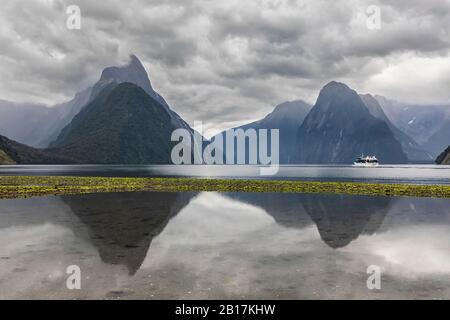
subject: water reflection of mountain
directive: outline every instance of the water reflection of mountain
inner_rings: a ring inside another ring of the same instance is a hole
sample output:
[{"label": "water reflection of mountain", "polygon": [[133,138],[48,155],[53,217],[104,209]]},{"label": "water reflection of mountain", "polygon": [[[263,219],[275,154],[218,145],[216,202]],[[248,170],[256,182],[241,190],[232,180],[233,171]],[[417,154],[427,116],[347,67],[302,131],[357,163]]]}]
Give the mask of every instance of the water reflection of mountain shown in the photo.
[{"label": "water reflection of mountain", "polygon": [[361,234],[372,234],[379,228],[391,205],[392,198],[386,197],[358,196],[346,195],[312,194],[237,193],[228,193],[227,196],[237,200],[263,208],[269,214],[274,218],[277,223],[286,227],[302,228],[307,226],[314,222],[316,225],[322,240],[328,245],[333,248],[339,248],[347,245]]},{"label": "water reflection of mountain", "polygon": [[241,193],[238,192],[234,193],[224,193],[223,195],[227,196],[235,200],[243,202],[261,208],[274,218],[277,224],[290,228],[302,228],[308,226],[313,222],[303,206],[301,196],[300,194],[292,193]]},{"label": "water reflection of mountain", "polygon": [[317,225],[317,227],[323,241],[327,243],[330,247],[336,248],[343,247],[347,245],[361,234],[372,234],[379,228],[391,205],[391,198],[385,197],[358,196],[338,195],[329,195],[325,197],[322,195],[305,195],[302,203],[305,209]]},{"label": "water reflection of mountain", "polygon": [[[139,192],[135,193],[92,194],[77,196],[63,196],[62,199],[88,230],[90,241],[98,250],[101,258],[105,263],[126,265],[130,274],[134,274],[139,268],[146,255],[152,241],[166,226],[170,219],[179,213],[197,194],[191,193],[158,193]],[[269,193],[225,193],[224,195],[233,199],[262,208],[280,225],[290,228],[303,228],[315,223],[323,241],[332,248],[339,248],[347,245],[361,234],[371,234],[377,230],[381,224],[390,207],[391,198],[385,197],[309,194]]]},{"label": "water reflection of mountain", "polygon": [[125,193],[91,194],[76,196],[62,196],[62,200],[69,206],[72,211],[88,229],[89,238],[94,246],[98,249],[100,257],[105,263],[126,265],[130,274],[134,274],[139,268],[144,260],[153,238],[163,230],[171,218],[177,214],[182,208],[186,206],[195,195],[194,193],[161,193],[135,192],[133,193]]}]

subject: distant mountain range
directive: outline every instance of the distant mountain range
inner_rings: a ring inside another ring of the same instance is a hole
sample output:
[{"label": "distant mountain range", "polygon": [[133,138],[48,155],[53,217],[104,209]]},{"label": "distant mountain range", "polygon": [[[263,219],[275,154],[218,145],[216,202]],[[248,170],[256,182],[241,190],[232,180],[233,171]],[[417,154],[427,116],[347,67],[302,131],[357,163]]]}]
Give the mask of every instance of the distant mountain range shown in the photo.
[{"label": "distant mountain range", "polygon": [[386,123],[394,135],[396,139],[400,142],[401,146],[407,157],[410,162],[429,162],[436,158],[432,153],[428,152],[421,146],[412,138],[395,126],[386,115],[383,109],[380,105],[376,98],[369,94],[359,95],[371,114],[378,119]]},{"label": "distant mountain range", "polygon": [[[86,89],[76,94],[72,100],[50,108],[42,105],[14,103],[0,100],[0,155],[0,163],[87,163],[110,164],[156,164],[171,163],[170,154],[174,143],[170,141],[171,132],[178,128],[186,128],[192,135],[195,131],[181,118],[153,88],[145,68],[136,56],[131,55],[128,63],[124,66],[104,68],[98,81]],[[399,103],[381,96],[361,95],[344,84],[333,81],[323,87],[314,106],[300,100],[284,102],[262,119],[233,129],[280,129],[280,164],[351,164],[360,154],[375,154],[382,163],[431,163],[450,143],[450,106],[416,106]],[[227,131],[220,133],[225,137]]]},{"label": "distant mountain range", "polygon": [[450,105],[413,105],[399,102],[380,96],[374,96],[378,101],[389,118],[395,126],[412,138],[419,144],[422,149],[427,150],[434,158],[447,147],[450,141]]},{"label": "distant mountain range", "polygon": [[[288,101],[276,106],[272,112],[262,119],[239,127],[233,128],[233,130],[240,129],[244,130],[251,129],[279,129],[280,140],[279,141],[279,160],[281,164],[293,163],[293,156],[295,153],[296,136],[299,126],[303,121],[311,109],[311,105],[301,100],[297,100],[295,101]],[[221,134],[224,142],[224,146],[226,145],[226,134],[228,130],[219,133]],[[245,147],[246,158],[248,161],[249,153],[249,147],[247,143]],[[236,157],[237,146],[235,143],[235,159]],[[259,145],[259,137],[256,138]],[[226,147],[224,147],[224,153],[226,152]]]}]

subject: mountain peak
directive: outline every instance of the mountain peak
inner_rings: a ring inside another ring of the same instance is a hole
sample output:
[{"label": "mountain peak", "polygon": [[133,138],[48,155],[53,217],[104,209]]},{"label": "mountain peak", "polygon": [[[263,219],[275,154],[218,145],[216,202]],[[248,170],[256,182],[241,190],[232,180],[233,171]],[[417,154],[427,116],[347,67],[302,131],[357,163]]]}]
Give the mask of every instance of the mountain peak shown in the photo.
[{"label": "mountain peak", "polygon": [[391,124],[389,120],[385,114],[382,108],[376,99],[370,94],[360,94],[360,97],[371,114],[375,117],[386,122],[390,127],[392,125]]},{"label": "mountain peak", "polygon": [[94,85],[91,95],[91,100],[97,96],[106,86],[113,83],[118,84],[128,82],[136,85],[143,89],[147,94],[160,103],[172,119],[173,124],[181,128],[190,128],[187,124],[177,113],[172,110],[162,96],[161,96],[155,91],[153,89],[147,73],[139,58],[135,54],[130,54],[129,60],[127,64],[118,67],[116,66],[108,67],[103,70],[100,80]]},{"label": "mountain peak", "polygon": [[134,54],[130,54],[129,57],[129,62],[130,64],[135,63],[141,64],[141,62],[139,58]]},{"label": "mountain peak", "polygon": [[332,81],[323,87],[315,104],[299,129],[297,135],[297,162],[302,163],[352,163],[355,157],[362,153],[369,154],[375,154],[384,163],[403,163],[407,161],[406,157],[399,142],[395,138],[393,133],[385,122],[373,116],[357,92],[341,82]]},{"label": "mountain peak", "polygon": [[321,90],[317,99],[314,109],[322,110],[322,114],[327,114],[328,110],[331,110],[337,108],[341,111],[349,114],[353,114],[356,112],[358,114],[365,113],[369,113],[369,111],[363,103],[361,98],[356,91],[352,89],[348,86],[346,84],[334,81],[331,81],[324,86]]},{"label": "mountain peak", "polygon": [[340,82],[332,81],[328,83],[321,89],[320,94],[332,95],[336,95],[336,94],[340,95],[345,94],[357,94],[356,91],[355,91],[345,84]]},{"label": "mountain peak", "polygon": [[347,86],[344,83],[333,80],[331,80],[331,81],[327,83],[324,87],[331,86],[340,86],[342,85]]},{"label": "mountain peak", "polygon": [[126,66],[135,70],[138,72],[143,73],[145,73],[147,79],[149,79],[149,77],[142,63],[139,58],[135,55],[130,53],[129,60]]},{"label": "mountain peak", "polygon": [[280,104],[275,107],[272,113],[276,113],[280,112],[285,113],[296,112],[300,109],[310,109],[311,105],[302,100],[295,100],[293,101],[287,101]]},{"label": "mountain peak", "polygon": [[139,86],[143,89],[149,94],[153,95],[154,93],[152,86],[147,73],[144,67],[141,62],[135,54],[131,54],[129,58],[129,62],[125,65],[117,67],[118,66],[108,67],[103,70],[101,75],[100,82],[106,82],[106,83],[114,81],[118,83],[127,82],[133,83]]}]

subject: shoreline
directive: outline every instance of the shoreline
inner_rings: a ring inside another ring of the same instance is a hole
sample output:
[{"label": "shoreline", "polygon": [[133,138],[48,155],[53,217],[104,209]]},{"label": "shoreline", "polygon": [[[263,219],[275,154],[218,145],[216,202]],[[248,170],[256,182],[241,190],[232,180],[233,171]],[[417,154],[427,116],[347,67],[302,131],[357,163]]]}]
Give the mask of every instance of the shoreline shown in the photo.
[{"label": "shoreline", "polygon": [[382,196],[402,196],[419,197],[450,198],[450,185],[425,185],[351,182],[327,182],[284,180],[243,180],[221,179],[175,178],[138,178],[51,176],[0,176],[0,199],[8,199],[55,195],[70,195],[106,192],[135,192],[139,191],[170,192],[210,191],[221,192],[269,192],[292,193],[317,193],[355,195]]}]

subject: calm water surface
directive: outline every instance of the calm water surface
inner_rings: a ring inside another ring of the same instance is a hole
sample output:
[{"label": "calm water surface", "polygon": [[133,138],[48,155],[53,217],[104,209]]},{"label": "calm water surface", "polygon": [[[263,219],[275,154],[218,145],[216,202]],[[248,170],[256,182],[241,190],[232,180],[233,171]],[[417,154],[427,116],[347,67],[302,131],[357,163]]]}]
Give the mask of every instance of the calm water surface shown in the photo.
[{"label": "calm water surface", "polygon": [[260,166],[242,165],[183,165],[179,166],[173,165],[73,165],[14,165],[12,166],[0,166],[0,175],[48,175],[71,176],[114,176],[137,177],[176,177],[231,178],[237,179],[241,178],[274,179],[292,179],[330,181],[355,181],[400,183],[402,182],[422,184],[450,184],[450,166],[434,165],[401,165],[381,166],[372,168],[332,165],[282,165],[275,176],[260,176]]},{"label": "calm water surface", "polygon": [[[139,192],[130,193],[43,197],[0,201],[0,298],[131,299],[196,298],[201,299],[222,298],[317,299],[404,298],[409,299],[450,298],[450,199],[400,198],[334,195],[233,193],[161,193]],[[82,278],[81,290],[66,290],[66,267],[70,265],[80,265]],[[368,265],[379,265],[382,271],[381,290],[369,291],[366,286]]]}]

